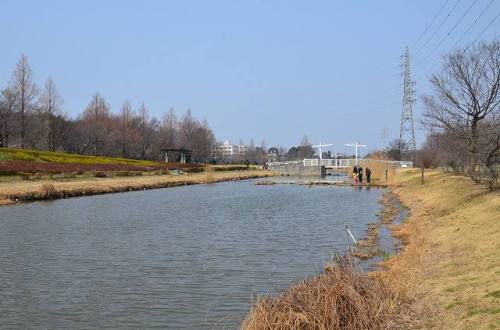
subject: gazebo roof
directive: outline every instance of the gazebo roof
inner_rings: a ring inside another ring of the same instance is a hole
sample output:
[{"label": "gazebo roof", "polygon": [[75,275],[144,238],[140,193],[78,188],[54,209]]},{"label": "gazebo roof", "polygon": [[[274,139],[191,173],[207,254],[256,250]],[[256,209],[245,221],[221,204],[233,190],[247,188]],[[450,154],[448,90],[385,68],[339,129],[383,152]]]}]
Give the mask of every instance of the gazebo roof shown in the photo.
[{"label": "gazebo roof", "polygon": [[183,148],[168,148],[166,149],[161,149],[161,151],[166,152],[177,152],[188,153],[192,153],[192,150]]}]

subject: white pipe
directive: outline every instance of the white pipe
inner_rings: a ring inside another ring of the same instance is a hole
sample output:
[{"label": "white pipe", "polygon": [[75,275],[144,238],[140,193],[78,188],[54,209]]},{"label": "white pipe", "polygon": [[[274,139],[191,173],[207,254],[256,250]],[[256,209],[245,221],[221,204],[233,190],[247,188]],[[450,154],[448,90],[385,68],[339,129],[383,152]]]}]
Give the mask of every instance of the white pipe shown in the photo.
[{"label": "white pipe", "polygon": [[351,232],[348,226],[347,225],[346,223],[345,225],[346,229],[351,238],[356,245],[357,243],[357,242],[355,238]]}]

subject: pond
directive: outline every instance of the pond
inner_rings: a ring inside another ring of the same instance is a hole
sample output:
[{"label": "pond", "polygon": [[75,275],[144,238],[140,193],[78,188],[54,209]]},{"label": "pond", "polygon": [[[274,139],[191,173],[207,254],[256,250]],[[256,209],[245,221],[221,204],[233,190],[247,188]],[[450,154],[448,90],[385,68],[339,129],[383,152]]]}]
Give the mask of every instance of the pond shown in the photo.
[{"label": "pond", "polygon": [[185,329],[236,328],[259,295],[276,292],[297,281],[318,273],[336,250],[342,252],[350,242],[343,223],[348,224],[356,237],[364,236],[367,222],[375,221],[382,190],[350,187],[288,185],[256,186],[254,180],[206,185],[201,185],[85,197],[4,207],[0,207],[0,322],[4,328],[161,328]]}]

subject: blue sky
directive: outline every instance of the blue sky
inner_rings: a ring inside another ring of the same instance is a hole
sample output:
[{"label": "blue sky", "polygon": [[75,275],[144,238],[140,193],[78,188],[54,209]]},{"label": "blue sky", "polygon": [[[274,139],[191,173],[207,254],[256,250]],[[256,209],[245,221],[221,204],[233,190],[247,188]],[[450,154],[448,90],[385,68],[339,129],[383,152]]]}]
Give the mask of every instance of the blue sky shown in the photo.
[{"label": "blue sky", "polygon": [[[438,68],[440,56],[457,44],[464,45],[478,36],[489,23],[494,22],[481,34],[481,39],[493,39],[500,31],[500,19],[493,20],[500,11],[500,0],[449,0],[427,33],[415,43],[446,0],[405,1],[150,1],[27,1],[0,0],[0,29],[2,36],[0,55],[0,86],[5,86],[21,54],[26,54],[34,71],[35,81],[41,86],[49,75],[54,78],[64,101],[64,110],[73,117],[84,109],[95,92],[102,93],[115,113],[126,98],[137,108],[143,101],[152,114],[159,117],[172,106],[180,114],[190,107],[197,118],[207,118],[219,140],[248,141],[253,138],[258,145],[263,138],[270,145],[290,146],[299,143],[303,135],[307,134],[312,142],[333,143],[339,153],[347,150],[342,144],[357,140],[368,145],[368,150],[382,146],[381,129],[387,129],[389,138],[398,138],[401,106],[400,56],[408,45],[412,52],[422,48],[414,59],[418,95],[429,91],[425,78],[433,68]],[[423,106],[419,99],[415,108],[416,127]],[[426,132],[417,129],[417,143],[422,142]],[[450,15],[431,39],[427,40],[451,10]],[[474,25],[474,20],[489,5],[488,9]],[[447,36],[463,14],[460,24]],[[457,42],[472,23],[471,29]]]}]

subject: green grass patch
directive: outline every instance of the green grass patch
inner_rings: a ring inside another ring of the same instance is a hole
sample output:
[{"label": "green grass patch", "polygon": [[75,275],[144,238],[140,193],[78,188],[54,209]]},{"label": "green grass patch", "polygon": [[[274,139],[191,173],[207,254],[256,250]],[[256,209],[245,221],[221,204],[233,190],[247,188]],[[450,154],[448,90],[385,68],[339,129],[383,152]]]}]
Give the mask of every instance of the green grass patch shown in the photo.
[{"label": "green grass patch", "polygon": [[494,315],[500,313],[500,308],[496,307],[490,307],[488,308],[473,308],[469,309],[468,316],[472,316],[480,314],[489,314]]},{"label": "green grass patch", "polygon": [[381,254],[382,257],[384,261],[386,261],[390,259],[390,258],[394,256],[395,255],[386,251],[382,251]]},{"label": "green grass patch", "polygon": [[0,149],[0,160],[36,161],[60,163],[94,164],[123,164],[141,166],[150,166],[157,165],[159,162],[140,160],[128,159],[116,157],[102,157],[67,153],[31,150],[6,148],[7,149]]},{"label": "green grass patch", "polygon": [[463,303],[463,302],[459,300],[456,301],[451,303],[445,306],[445,309],[449,310],[450,309],[456,306],[464,304]]},{"label": "green grass patch", "polygon": [[489,297],[500,298],[500,290],[496,290],[496,291],[491,292],[486,295],[485,296],[485,297]]}]

